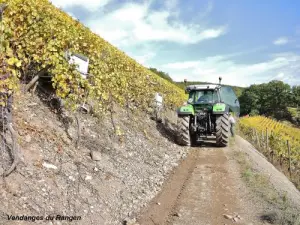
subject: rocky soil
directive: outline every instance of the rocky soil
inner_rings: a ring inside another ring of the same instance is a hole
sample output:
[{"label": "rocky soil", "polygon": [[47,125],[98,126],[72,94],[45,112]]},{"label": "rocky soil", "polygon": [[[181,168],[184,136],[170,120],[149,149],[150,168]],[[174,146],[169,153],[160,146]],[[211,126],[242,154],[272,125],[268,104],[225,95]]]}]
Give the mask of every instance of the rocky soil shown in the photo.
[{"label": "rocky soil", "polygon": [[[75,123],[69,128],[69,137],[63,124],[53,112],[37,97],[29,95],[16,97],[14,108],[14,126],[19,135],[20,150],[23,162],[18,166],[17,170],[8,177],[0,179],[0,224],[28,224],[28,222],[13,221],[8,219],[10,215],[15,216],[42,216],[44,220],[36,220],[36,224],[123,224],[135,218],[140,209],[148,203],[159,192],[164,181],[170,171],[177,166],[179,161],[186,156],[188,149],[177,146],[173,141],[172,131],[177,120],[172,113],[164,120],[164,124],[157,124],[145,114],[129,113],[125,110],[117,108],[111,119],[109,115],[98,118],[80,114],[81,130],[82,135],[78,150],[75,146],[74,139],[76,135]],[[67,218],[51,222],[44,219],[49,215],[80,216],[81,220],[68,221]],[[0,172],[7,169],[2,157]],[[2,148],[1,155],[7,155]]]},{"label": "rocky soil", "polygon": [[[174,144],[174,132],[176,121],[175,112],[168,111],[164,115],[163,123],[157,123],[141,112],[132,112],[116,107],[112,114],[95,117],[85,114],[79,115],[81,137],[78,148],[76,148],[77,126],[74,118],[68,129],[56,113],[42,102],[38,97],[28,94],[21,96],[16,96],[14,108],[14,128],[18,133],[21,161],[16,170],[8,177],[1,176],[11,163],[8,148],[1,141],[0,171],[0,224],[32,224],[34,219],[34,224],[60,225],[65,224],[125,225],[200,224],[280,224],[299,225],[300,196],[299,192],[288,179],[266,160],[251,144],[239,137],[232,139],[228,148],[215,148],[214,139],[210,139],[200,147],[186,148]],[[22,217],[16,220],[16,216]]]}]

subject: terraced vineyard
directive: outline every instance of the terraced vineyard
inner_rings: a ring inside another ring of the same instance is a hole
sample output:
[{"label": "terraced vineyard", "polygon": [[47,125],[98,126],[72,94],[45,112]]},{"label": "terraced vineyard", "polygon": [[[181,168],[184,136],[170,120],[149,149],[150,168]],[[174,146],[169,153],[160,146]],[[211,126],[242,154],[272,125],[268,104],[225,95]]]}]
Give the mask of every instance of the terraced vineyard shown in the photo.
[{"label": "terraced vineyard", "polygon": [[252,117],[242,118],[239,123],[239,128],[243,136],[249,141],[253,144],[270,160],[277,165],[279,164],[282,169],[288,173],[292,181],[300,188],[300,129],[289,126],[277,121],[261,116],[256,116]]},{"label": "terraced vineyard", "polygon": [[253,134],[253,128],[258,131],[258,134],[265,133],[267,129],[270,135],[269,142],[270,147],[276,155],[281,156],[287,156],[287,140],[289,141],[291,149],[291,157],[295,160],[300,161],[300,129],[289,126],[271,119],[261,116],[257,116],[253,117],[243,118],[240,121],[240,126],[241,130],[244,134],[249,135]]},{"label": "terraced vineyard", "polygon": [[[155,92],[162,92],[166,104],[173,106],[181,104],[185,98],[183,90],[158,76],[129,57],[71,17],[51,4],[48,0],[0,0],[0,4],[5,2],[8,6],[4,13],[4,19],[2,25],[1,39],[0,74],[6,75],[5,79],[0,81],[3,91],[10,92],[18,90],[20,78],[28,81],[41,72],[45,72],[52,77],[52,81],[56,91],[57,96],[67,99],[72,105],[83,101],[82,96],[91,98],[97,103],[98,109],[105,110],[112,99],[121,105],[132,104],[142,109],[147,109],[150,101],[152,101]],[[69,64],[65,57],[66,51],[77,53],[87,56],[90,60],[89,71],[90,76],[89,80],[83,80],[75,67]],[[1,103],[6,102],[2,98]]]}]

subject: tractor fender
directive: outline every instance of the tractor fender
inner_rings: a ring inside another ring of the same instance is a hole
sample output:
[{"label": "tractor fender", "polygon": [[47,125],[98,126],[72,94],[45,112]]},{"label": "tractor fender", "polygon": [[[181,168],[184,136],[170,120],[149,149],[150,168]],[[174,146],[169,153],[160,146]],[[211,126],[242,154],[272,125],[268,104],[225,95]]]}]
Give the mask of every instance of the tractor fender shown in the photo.
[{"label": "tractor fender", "polygon": [[213,114],[217,115],[221,115],[227,113],[229,113],[229,106],[224,103],[217,103],[213,105]]},{"label": "tractor fender", "polygon": [[194,107],[192,105],[188,104],[189,105],[181,106],[181,107],[177,109],[177,115],[179,116],[183,116],[194,115]]}]

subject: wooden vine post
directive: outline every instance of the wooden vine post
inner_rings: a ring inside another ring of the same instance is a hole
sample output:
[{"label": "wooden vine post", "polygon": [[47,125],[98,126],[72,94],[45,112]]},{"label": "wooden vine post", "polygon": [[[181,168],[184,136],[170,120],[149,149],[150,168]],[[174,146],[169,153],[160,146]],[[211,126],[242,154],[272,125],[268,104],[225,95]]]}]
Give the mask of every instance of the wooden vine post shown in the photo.
[{"label": "wooden vine post", "polygon": [[291,178],[292,177],[291,166],[291,159],[290,146],[289,142],[287,139],[287,143],[288,155],[288,163],[289,161],[288,169],[290,177]]},{"label": "wooden vine post", "polygon": [[76,150],[77,149],[78,149],[80,145],[81,137],[81,124],[79,118],[79,116],[75,113],[74,117],[75,117],[76,122],[77,126],[77,139],[75,143]]},{"label": "wooden vine post", "polygon": [[115,133],[116,131],[116,127],[114,119],[114,114],[113,116],[114,112],[114,106],[113,97],[111,91],[109,93],[109,103],[110,107],[109,111],[110,111],[111,120],[113,127]]},{"label": "wooden vine post", "polygon": [[[270,147],[270,152],[271,160],[272,164],[274,161],[274,153],[272,149]],[[270,131],[270,135],[272,138],[273,134],[273,130]]]},{"label": "wooden vine post", "polygon": [[269,153],[269,147],[268,147],[269,145],[268,140],[269,142],[268,138],[269,140],[268,130],[266,127],[266,152]]},{"label": "wooden vine post", "polygon": [[255,130],[255,133],[258,145],[259,149],[261,148],[260,142],[257,130]]},{"label": "wooden vine post", "polygon": [[30,88],[34,86],[41,76],[42,76],[46,73],[49,68],[49,66],[45,68],[44,68],[38,72],[30,82],[26,85],[25,90],[26,92],[29,91]]},{"label": "wooden vine post", "polygon": [[262,149],[266,148],[265,147],[264,142],[265,137],[264,139],[264,133],[262,129],[261,134],[261,138],[262,142],[261,140],[262,145]]}]

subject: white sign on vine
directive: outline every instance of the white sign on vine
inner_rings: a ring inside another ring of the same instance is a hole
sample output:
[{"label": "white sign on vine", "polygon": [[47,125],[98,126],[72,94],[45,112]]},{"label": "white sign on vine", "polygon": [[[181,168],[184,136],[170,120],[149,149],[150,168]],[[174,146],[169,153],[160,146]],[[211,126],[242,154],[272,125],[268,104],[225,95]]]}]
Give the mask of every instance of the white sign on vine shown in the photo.
[{"label": "white sign on vine", "polygon": [[155,96],[155,100],[156,104],[158,107],[162,107],[163,102],[163,98],[161,94],[160,93],[156,93]]},{"label": "white sign on vine", "polygon": [[77,69],[81,74],[84,79],[88,78],[87,77],[88,72],[89,60],[87,57],[77,54],[72,54],[68,53],[69,59],[69,64],[73,64],[77,65]]}]

